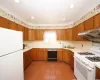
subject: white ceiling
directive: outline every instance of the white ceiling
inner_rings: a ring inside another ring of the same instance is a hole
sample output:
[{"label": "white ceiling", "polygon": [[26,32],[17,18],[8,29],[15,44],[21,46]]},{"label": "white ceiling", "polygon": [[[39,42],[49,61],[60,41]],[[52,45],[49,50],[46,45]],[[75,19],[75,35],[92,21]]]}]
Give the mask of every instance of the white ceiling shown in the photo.
[{"label": "white ceiling", "polygon": [[[70,24],[74,22],[84,15],[88,12],[90,11],[100,3],[100,0],[20,0],[20,3],[15,3],[14,0],[0,0],[0,5],[1,7],[6,9],[10,12],[19,17],[23,20],[30,24],[33,24],[48,25],[63,24],[61,25],[65,24],[68,25],[66,24]],[[75,7],[71,9],[70,6],[70,4],[74,4],[75,6]],[[34,20],[31,19],[32,16],[34,16]],[[65,21],[63,20],[65,17]]]}]

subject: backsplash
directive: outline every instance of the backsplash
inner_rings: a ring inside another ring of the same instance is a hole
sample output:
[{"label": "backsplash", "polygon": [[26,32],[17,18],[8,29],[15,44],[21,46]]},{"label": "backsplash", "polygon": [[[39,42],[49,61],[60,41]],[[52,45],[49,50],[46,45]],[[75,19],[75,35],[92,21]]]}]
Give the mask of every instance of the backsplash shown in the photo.
[{"label": "backsplash", "polygon": [[100,43],[97,43],[93,42],[92,46],[100,47]]},{"label": "backsplash", "polygon": [[0,16],[1,16],[10,20],[16,23],[29,28],[34,29],[63,29],[71,27],[74,27],[79,24],[83,22],[91,17],[92,17],[97,14],[100,13],[100,4],[95,7],[95,8],[85,15],[80,19],[74,23],[69,25],[63,26],[49,26],[51,27],[43,26],[41,27],[37,25],[38,26],[34,26],[27,24],[29,23],[25,23],[25,22],[20,20],[16,17],[11,14],[10,14],[4,10],[2,9],[0,9]]},{"label": "backsplash", "polygon": [[[49,43],[42,41],[24,41],[25,44],[28,44],[28,46],[32,46],[34,48],[63,48],[63,45],[68,46],[69,46],[69,45],[78,49],[88,50],[92,45],[92,42],[86,41],[58,41]],[[82,46],[83,44],[83,48]]]}]

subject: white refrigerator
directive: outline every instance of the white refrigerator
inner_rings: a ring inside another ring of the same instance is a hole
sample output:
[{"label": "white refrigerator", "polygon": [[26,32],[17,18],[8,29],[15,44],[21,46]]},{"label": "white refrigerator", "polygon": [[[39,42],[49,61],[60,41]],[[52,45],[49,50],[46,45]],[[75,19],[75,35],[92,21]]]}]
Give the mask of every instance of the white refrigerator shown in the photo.
[{"label": "white refrigerator", "polygon": [[23,36],[22,32],[18,31],[11,30],[2,28],[0,28],[0,80],[24,80],[23,69]]}]

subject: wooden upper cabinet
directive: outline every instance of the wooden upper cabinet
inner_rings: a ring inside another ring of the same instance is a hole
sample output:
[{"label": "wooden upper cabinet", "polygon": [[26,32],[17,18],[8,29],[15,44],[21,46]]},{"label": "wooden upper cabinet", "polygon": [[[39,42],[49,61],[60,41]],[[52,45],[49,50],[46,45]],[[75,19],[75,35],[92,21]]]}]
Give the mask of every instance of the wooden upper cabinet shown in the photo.
[{"label": "wooden upper cabinet", "polygon": [[77,32],[78,34],[77,26],[76,26],[74,27],[73,28],[72,32],[73,36],[73,40],[77,40]]},{"label": "wooden upper cabinet", "polygon": [[84,22],[84,30],[86,31],[94,28],[94,18],[92,18],[94,17],[90,18]]},{"label": "wooden upper cabinet", "polygon": [[82,41],[83,41],[83,37],[82,37],[77,34],[84,31],[84,23],[82,23],[73,28],[73,40]]},{"label": "wooden upper cabinet", "polygon": [[36,40],[43,40],[44,38],[44,30],[42,29],[37,29],[35,30]]},{"label": "wooden upper cabinet", "polygon": [[57,36],[57,40],[72,40],[72,28],[67,28],[69,29],[60,29],[56,30]]},{"label": "wooden upper cabinet", "polygon": [[10,21],[10,29],[18,31],[18,24],[14,23],[15,22]]},{"label": "wooden upper cabinet", "polygon": [[61,40],[61,36],[59,28],[56,33],[57,37],[57,40]]},{"label": "wooden upper cabinet", "polygon": [[47,55],[47,49],[41,48],[39,48],[37,53],[38,57],[37,55],[38,60],[43,60],[47,61],[48,60]]},{"label": "wooden upper cabinet", "polygon": [[28,40],[28,28],[24,27],[24,34],[23,37],[24,35],[24,40]]},{"label": "wooden upper cabinet", "polygon": [[20,31],[24,32],[24,27],[20,25],[18,25],[18,31]]},{"label": "wooden upper cabinet", "polygon": [[57,31],[56,29],[57,35],[57,40],[66,40],[66,35],[65,37],[66,33],[66,30],[62,29],[58,29]]},{"label": "wooden upper cabinet", "polygon": [[10,27],[10,21],[0,16],[0,27],[6,28],[9,29]]},{"label": "wooden upper cabinet", "polygon": [[66,31],[65,36],[66,40],[72,40],[72,28],[70,28],[66,29]]},{"label": "wooden upper cabinet", "polygon": [[94,28],[100,27],[100,13],[96,15],[94,17]]},{"label": "wooden upper cabinet", "polygon": [[29,29],[28,36],[28,40],[30,40],[34,41],[35,39],[35,30],[31,29]]}]

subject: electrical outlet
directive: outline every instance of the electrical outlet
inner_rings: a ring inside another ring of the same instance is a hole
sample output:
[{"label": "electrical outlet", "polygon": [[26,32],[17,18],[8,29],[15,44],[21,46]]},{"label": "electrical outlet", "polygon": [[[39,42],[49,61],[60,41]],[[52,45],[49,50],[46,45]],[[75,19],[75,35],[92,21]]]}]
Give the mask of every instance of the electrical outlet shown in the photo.
[{"label": "electrical outlet", "polygon": [[83,48],[83,43],[82,46]]}]

